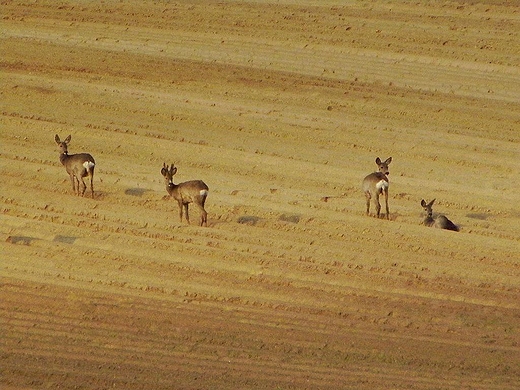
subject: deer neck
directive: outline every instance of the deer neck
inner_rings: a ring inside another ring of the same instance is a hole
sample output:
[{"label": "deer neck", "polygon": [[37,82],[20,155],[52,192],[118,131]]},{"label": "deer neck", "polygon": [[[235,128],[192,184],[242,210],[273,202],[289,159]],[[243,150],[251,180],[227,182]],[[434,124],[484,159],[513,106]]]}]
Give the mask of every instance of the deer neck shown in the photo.
[{"label": "deer neck", "polygon": [[432,216],[431,214],[428,214],[424,221],[424,225],[427,226],[434,226],[432,225],[436,222],[435,221]]},{"label": "deer neck", "polygon": [[377,175],[375,176],[381,180],[383,180],[387,182],[389,181],[387,174],[383,173],[385,172],[378,171],[374,173]]},{"label": "deer neck", "polygon": [[177,191],[178,185],[174,184],[172,181],[170,181],[166,183],[166,187],[167,191],[170,195],[172,195]]},{"label": "deer neck", "polygon": [[59,157],[60,161],[64,166],[66,161],[70,156],[68,154],[68,152],[64,152],[60,153]]}]

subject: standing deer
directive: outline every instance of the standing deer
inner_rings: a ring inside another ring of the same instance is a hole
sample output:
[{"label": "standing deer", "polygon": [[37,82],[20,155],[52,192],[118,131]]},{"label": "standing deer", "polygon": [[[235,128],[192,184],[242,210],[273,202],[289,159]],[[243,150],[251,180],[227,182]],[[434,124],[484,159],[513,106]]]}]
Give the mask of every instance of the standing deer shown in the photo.
[{"label": "standing deer", "polygon": [[80,194],[80,181],[81,183],[81,196],[84,196],[86,185],[83,179],[85,177],[90,177],[90,185],[92,197],[94,199],[93,179],[94,175],[95,161],[91,155],[87,153],[74,154],[70,155],[68,153],[68,145],[71,139],[71,134],[62,142],[57,134],[55,136],[55,140],[58,146],[60,162],[65,166],[66,170],[70,177],[73,191],[79,196]]},{"label": "standing deer", "polygon": [[427,213],[427,216],[422,223],[426,226],[455,231],[459,232],[459,228],[450,220],[446,216],[439,214],[434,217],[433,215],[432,206],[435,201],[435,198],[427,204],[424,199],[421,201],[421,205]]},{"label": "standing deer", "polygon": [[378,156],[375,160],[379,170],[368,175],[363,179],[362,188],[366,196],[366,214],[369,215],[370,203],[371,199],[372,199],[376,208],[376,212],[378,219],[380,216],[381,206],[379,202],[379,195],[384,194],[386,207],[386,218],[389,219],[388,193],[389,183],[388,177],[389,173],[388,166],[392,160],[392,156],[383,162],[382,162]]},{"label": "standing deer", "polygon": [[181,183],[177,185],[173,183],[173,177],[177,171],[177,168],[173,164],[169,168],[164,162],[161,172],[165,179],[167,192],[178,202],[179,210],[180,222],[182,222],[183,209],[184,207],[186,220],[190,224],[189,220],[188,207],[190,203],[194,203],[200,211],[200,226],[207,226],[207,213],[204,208],[204,206],[209,190],[208,186],[202,180],[194,180]]}]

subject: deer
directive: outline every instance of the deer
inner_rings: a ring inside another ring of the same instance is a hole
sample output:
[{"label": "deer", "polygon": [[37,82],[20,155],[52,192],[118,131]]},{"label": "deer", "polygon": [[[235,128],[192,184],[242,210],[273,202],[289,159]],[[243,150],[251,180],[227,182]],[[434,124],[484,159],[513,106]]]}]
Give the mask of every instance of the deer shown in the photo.
[{"label": "deer", "polygon": [[379,201],[379,197],[382,193],[385,197],[386,213],[386,219],[389,219],[388,193],[389,183],[388,177],[389,173],[388,165],[392,162],[392,157],[390,157],[383,162],[378,156],[375,161],[378,167],[378,171],[371,173],[365,177],[362,183],[362,188],[366,198],[366,215],[369,215],[371,199],[372,200],[376,209],[377,218],[380,218],[381,205]]},{"label": "deer", "polygon": [[445,216],[440,214],[433,216],[432,206],[436,199],[434,199],[428,203],[423,199],[420,204],[427,213],[427,215],[423,222],[424,226],[432,227],[454,231],[459,231],[459,227],[457,226],[450,220]]},{"label": "deer", "polygon": [[[94,176],[95,161],[91,154],[84,153],[68,155],[68,146],[71,140],[71,134],[62,142],[56,133],[55,138],[59,153],[59,160],[64,166],[68,174],[69,174],[72,185],[73,192],[80,196],[84,196],[87,187],[83,179],[83,178],[88,176],[90,179],[90,186],[92,198],[94,198],[93,178]],[[81,191],[80,188],[80,182],[81,184]]]},{"label": "deer", "polygon": [[177,172],[177,168],[172,163],[170,167],[163,162],[163,168],[161,169],[161,173],[165,179],[167,193],[178,202],[180,222],[182,223],[183,209],[184,209],[187,223],[190,224],[188,209],[190,203],[193,203],[200,211],[200,226],[207,226],[207,213],[204,208],[205,203],[209,190],[208,186],[201,180],[194,180],[183,182],[178,184],[174,184],[173,177]]}]

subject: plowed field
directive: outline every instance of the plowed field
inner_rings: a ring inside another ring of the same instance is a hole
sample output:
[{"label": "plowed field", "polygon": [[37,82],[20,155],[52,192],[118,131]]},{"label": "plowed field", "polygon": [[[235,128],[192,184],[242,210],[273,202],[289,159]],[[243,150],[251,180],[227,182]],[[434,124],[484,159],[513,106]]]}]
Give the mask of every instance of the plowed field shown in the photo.
[{"label": "plowed field", "polygon": [[[34,1],[2,1],[0,182],[1,314],[0,387],[9,389],[520,389],[520,196],[517,177],[520,148],[520,10],[516,1],[254,1]],[[179,221],[177,203],[168,195],[160,171],[164,163],[177,165],[176,183],[201,178],[210,188],[207,201],[208,227],[197,227],[197,209],[190,207],[191,225]],[[62,139],[71,134],[70,153],[88,152],[95,157],[94,198],[75,196],[53,139],[57,133]],[[375,158],[390,158],[390,219],[366,216],[361,181],[376,169]],[[434,212],[445,214],[460,227],[460,233],[423,226],[421,199],[435,199]]]}]

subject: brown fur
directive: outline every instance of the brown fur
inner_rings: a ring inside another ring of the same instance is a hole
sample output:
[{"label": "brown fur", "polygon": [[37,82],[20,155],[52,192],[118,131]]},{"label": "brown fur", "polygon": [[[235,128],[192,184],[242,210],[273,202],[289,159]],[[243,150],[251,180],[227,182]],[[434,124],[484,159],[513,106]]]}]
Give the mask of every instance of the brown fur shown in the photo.
[{"label": "brown fur", "polygon": [[379,197],[382,193],[385,199],[386,213],[386,218],[389,219],[388,193],[389,183],[388,177],[389,173],[388,166],[392,160],[392,156],[383,162],[377,156],[376,163],[378,166],[378,171],[370,174],[365,177],[362,184],[362,188],[366,198],[366,214],[369,215],[370,205],[371,200],[372,200],[376,209],[376,214],[379,219],[380,216],[381,206],[379,201]]},{"label": "brown fur", "polygon": [[204,208],[205,203],[209,189],[207,185],[202,180],[194,180],[181,183],[177,185],[173,183],[173,177],[177,171],[177,168],[173,164],[169,168],[164,162],[161,173],[165,179],[167,192],[178,202],[180,222],[182,222],[183,208],[185,211],[185,216],[188,223],[190,223],[188,209],[189,204],[192,203],[199,209],[201,214],[200,219],[200,226],[207,226],[207,213]]},{"label": "brown fur", "polygon": [[[57,144],[59,152],[59,157],[60,161],[64,166],[70,177],[73,191],[79,195],[84,196],[86,185],[83,178],[88,176],[90,179],[90,185],[92,198],[94,198],[93,178],[94,176],[95,160],[90,154],[84,153],[69,155],[68,152],[68,145],[71,139],[71,134],[62,142],[57,134],[55,136],[55,141]],[[80,182],[81,184],[81,192],[80,189]]]},{"label": "brown fur", "polygon": [[457,226],[445,216],[440,214],[435,216],[433,214],[432,206],[435,201],[435,198],[427,204],[424,199],[421,201],[421,205],[427,213],[427,215],[423,222],[424,225],[426,226],[449,230],[456,231],[458,232],[459,230],[458,226]]}]

